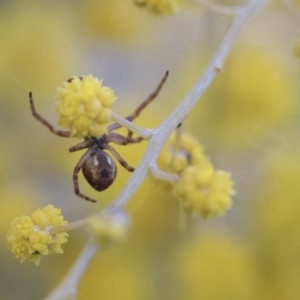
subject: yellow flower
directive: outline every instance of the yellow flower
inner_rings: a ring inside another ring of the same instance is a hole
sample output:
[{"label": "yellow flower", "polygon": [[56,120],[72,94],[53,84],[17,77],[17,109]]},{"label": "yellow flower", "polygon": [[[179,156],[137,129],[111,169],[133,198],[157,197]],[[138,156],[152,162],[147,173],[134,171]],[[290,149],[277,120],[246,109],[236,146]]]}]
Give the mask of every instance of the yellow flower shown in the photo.
[{"label": "yellow flower", "polygon": [[114,244],[122,241],[126,238],[128,230],[129,222],[129,217],[125,211],[119,211],[112,214],[103,213],[101,216],[95,216],[88,219],[89,227],[97,241],[99,243],[103,246]]},{"label": "yellow flower", "polygon": [[61,245],[67,242],[68,234],[65,232],[51,233],[51,229],[54,227],[58,227],[66,224],[61,214],[61,210],[51,205],[49,205],[44,208],[36,210],[30,217],[25,215],[16,218],[11,224],[11,227],[6,237],[9,247],[13,254],[22,262],[27,259],[38,265],[42,255],[48,255],[52,253],[63,253]]},{"label": "yellow flower", "polygon": [[214,217],[218,215],[223,215],[231,206],[231,197],[234,193],[233,186],[233,182],[230,176],[230,174],[223,171],[214,171],[213,167],[208,165],[208,166],[204,168],[200,165],[187,167],[182,173],[179,181],[175,185],[173,191],[174,196],[181,202],[183,210],[191,214],[199,214],[205,219],[208,217]]},{"label": "yellow flower", "polygon": [[116,98],[112,89],[108,87],[102,86],[102,81],[90,75],[87,76],[79,77],[74,76],[73,78],[65,82],[63,88],[58,88],[57,92],[58,96],[57,111],[59,115],[59,124],[64,127],[70,129],[71,135],[80,138],[88,136],[92,136],[99,137],[107,131],[107,126],[111,118],[111,111],[109,107],[115,102]]},{"label": "yellow flower", "polygon": [[199,142],[191,135],[185,132],[174,132],[169,138],[161,151],[157,161],[158,166],[163,170],[172,173],[178,174],[189,165],[200,164],[205,164],[208,160],[204,153],[203,148]]},{"label": "yellow flower", "polygon": [[171,15],[175,13],[178,9],[179,4],[178,1],[179,0],[134,0],[135,3],[140,6],[144,6],[146,7],[154,13],[158,14]]},{"label": "yellow flower", "polygon": [[204,153],[202,146],[193,136],[184,132],[177,131],[171,135],[161,152],[157,161],[158,166],[163,170],[178,175],[180,179],[175,184],[173,188],[173,194],[180,202],[184,211],[190,214],[200,214],[202,218],[213,217],[224,214],[231,206],[231,197],[234,193],[232,180],[230,174],[219,170],[215,170],[209,159]]}]

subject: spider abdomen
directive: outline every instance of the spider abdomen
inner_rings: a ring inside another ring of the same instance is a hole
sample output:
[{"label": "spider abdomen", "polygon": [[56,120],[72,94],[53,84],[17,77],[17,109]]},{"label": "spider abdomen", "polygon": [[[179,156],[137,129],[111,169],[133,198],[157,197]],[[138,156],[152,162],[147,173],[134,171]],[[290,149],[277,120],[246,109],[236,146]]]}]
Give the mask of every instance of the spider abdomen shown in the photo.
[{"label": "spider abdomen", "polygon": [[84,176],[88,182],[92,187],[98,191],[102,191],[108,188],[112,184],[115,179],[117,172],[117,168],[115,163],[108,154],[99,148],[97,148],[85,161],[82,167],[82,171]]}]

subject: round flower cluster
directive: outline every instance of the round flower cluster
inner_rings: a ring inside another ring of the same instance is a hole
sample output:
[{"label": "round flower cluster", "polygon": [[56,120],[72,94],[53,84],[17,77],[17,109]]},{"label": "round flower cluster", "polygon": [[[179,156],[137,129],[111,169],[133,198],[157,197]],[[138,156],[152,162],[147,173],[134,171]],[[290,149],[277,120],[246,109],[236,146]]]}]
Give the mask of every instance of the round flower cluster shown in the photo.
[{"label": "round flower cluster", "polygon": [[188,166],[181,174],[179,182],[174,186],[173,193],[175,197],[181,201],[182,207],[188,214],[199,214],[204,220],[208,217],[213,217],[224,214],[231,205],[231,197],[233,193],[233,182],[229,173],[220,170],[209,172],[205,169],[203,170],[199,164],[195,166]]},{"label": "round flower cluster", "polygon": [[38,265],[42,255],[48,255],[54,253],[63,253],[61,245],[67,242],[68,233],[64,232],[51,233],[52,228],[61,226],[67,223],[61,214],[61,210],[52,205],[48,205],[42,209],[38,209],[30,216],[25,215],[18,217],[11,223],[11,227],[6,237],[10,249],[15,256],[22,262],[27,259]]},{"label": "round flower cluster", "polygon": [[157,163],[162,170],[178,175],[179,179],[175,184],[173,188],[173,194],[180,202],[184,211],[190,214],[200,214],[202,218],[213,217],[224,214],[231,206],[231,197],[234,193],[233,186],[233,182],[229,173],[215,169],[204,152],[202,147],[195,138],[186,133],[176,132],[170,137],[160,153]]},{"label": "round flower cluster", "polygon": [[58,123],[63,127],[70,129],[70,136],[80,138],[93,136],[98,137],[107,132],[107,128],[108,124],[111,119],[111,113],[110,106],[115,103],[116,97],[112,89],[108,87],[102,86],[102,81],[90,75],[80,77],[74,77],[63,83],[63,88],[57,88],[58,98],[57,106],[56,110],[59,115],[59,119]]},{"label": "round flower cluster", "polygon": [[203,148],[195,138],[191,135],[187,133],[183,132],[174,132],[168,139],[166,143],[162,149],[159,155],[157,162],[158,167],[163,170],[175,174],[179,174],[189,165],[201,164],[204,168],[204,166],[210,167],[208,158],[205,156]]},{"label": "round flower cluster", "polygon": [[171,15],[175,13],[178,10],[179,2],[178,0],[134,0],[135,3],[139,6],[144,6],[146,7],[154,13],[158,14]]}]

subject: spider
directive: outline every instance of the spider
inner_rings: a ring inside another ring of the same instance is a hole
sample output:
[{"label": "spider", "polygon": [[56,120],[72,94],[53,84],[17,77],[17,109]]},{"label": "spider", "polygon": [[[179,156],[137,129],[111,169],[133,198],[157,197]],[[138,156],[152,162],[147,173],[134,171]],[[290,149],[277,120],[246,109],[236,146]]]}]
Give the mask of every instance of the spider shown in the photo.
[{"label": "spider", "polygon": [[[132,138],[133,132],[129,130],[127,136],[124,136],[118,133],[112,132],[122,127],[122,126],[117,123],[108,126],[108,134],[104,134],[99,137],[86,137],[83,142],[71,147],[68,151],[73,152],[84,149],[88,149],[79,160],[74,169],[73,174],[73,179],[74,193],[78,196],[88,201],[96,203],[97,201],[81,193],[78,181],[78,174],[81,170],[86,180],[92,187],[98,191],[102,191],[108,188],[115,180],[117,173],[117,166],[111,157],[104,151],[109,151],[112,156],[126,169],[130,172],[134,172],[135,169],[128,164],[113,147],[108,144],[112,142],[119,145],[124,145],[141,142],[143,139],[142,137]],[[35,118],[48,128],[53,134],[63,137],[70,137],[70,132],[68,131],[57,130],[54,126],[38,113],[36,112],[32,92],[30,92],[29,95],[30,108],[33,116]],[[168,76],[168,70],[157,87],[134,111],[132,114],[126,117],[127,121],[132,121],[139,116],[140,112],[158,95]],[[68,80],[69,82],[72,78]]]}]

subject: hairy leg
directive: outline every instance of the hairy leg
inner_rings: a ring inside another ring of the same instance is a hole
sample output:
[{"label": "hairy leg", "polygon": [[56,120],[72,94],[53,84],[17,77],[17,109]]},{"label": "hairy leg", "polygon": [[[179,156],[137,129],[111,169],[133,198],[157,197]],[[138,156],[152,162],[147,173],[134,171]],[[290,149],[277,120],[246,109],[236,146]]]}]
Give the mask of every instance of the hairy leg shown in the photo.
[{"label": "hairy leg", "polygon": [[74,169],[73,173],[73,177],[74,193],[81,198],[88,201],[96,203],[97,201],[81,193],[79,187],[78,178],[78,174],[82,167],[86,159],[90,154],[90,149],[86,151],[77,164]]},{"label": "hairy leg", "polygon": [[[157,87],[154,92],[151,93],[135,110],[131,115],[126,117],[126,118],[128,121],[132,121],[139,116],[139,115],[144,108],[146,108],[147,105],[154,100],[159,93],[167,79],[169,72],[167,71]],[[109,126],[108,129],[109,132],[117,129],[121,127],[123,127],[122,126],[116,123]]]},{"label": "hairy leg", "polygon": [[128,165],[128,164],[120,155],[114,148],[109,145],[106,144],[103,148],[109,151],[117,160],[122,166],[130,172],[134,172],[135,169],[132,167]]},{"label": "hairy leg", "polygon": [[[114,143],[120,145],[125,145],[134,143],[138,143],[145,139],[141,138],[143,137],[132,138],[132,133],[133,132],[129,131],[127,136],[124,136],[118,133],[108,133],[110,134],[105,137],[105,143],[113,142]],[[101,145],[102,147],[102,144]]]},{"label": "hairy leg", "polygon": [[68,131],[64,131],[55,129],[53,125],[50,123],[39,114],[36,112],[33,99],[32,92],[29,93],[29,98],[31,111],[33,116],[49,129],[50,131],[56,135],[63,137],[70,137],[70,132]]}]

